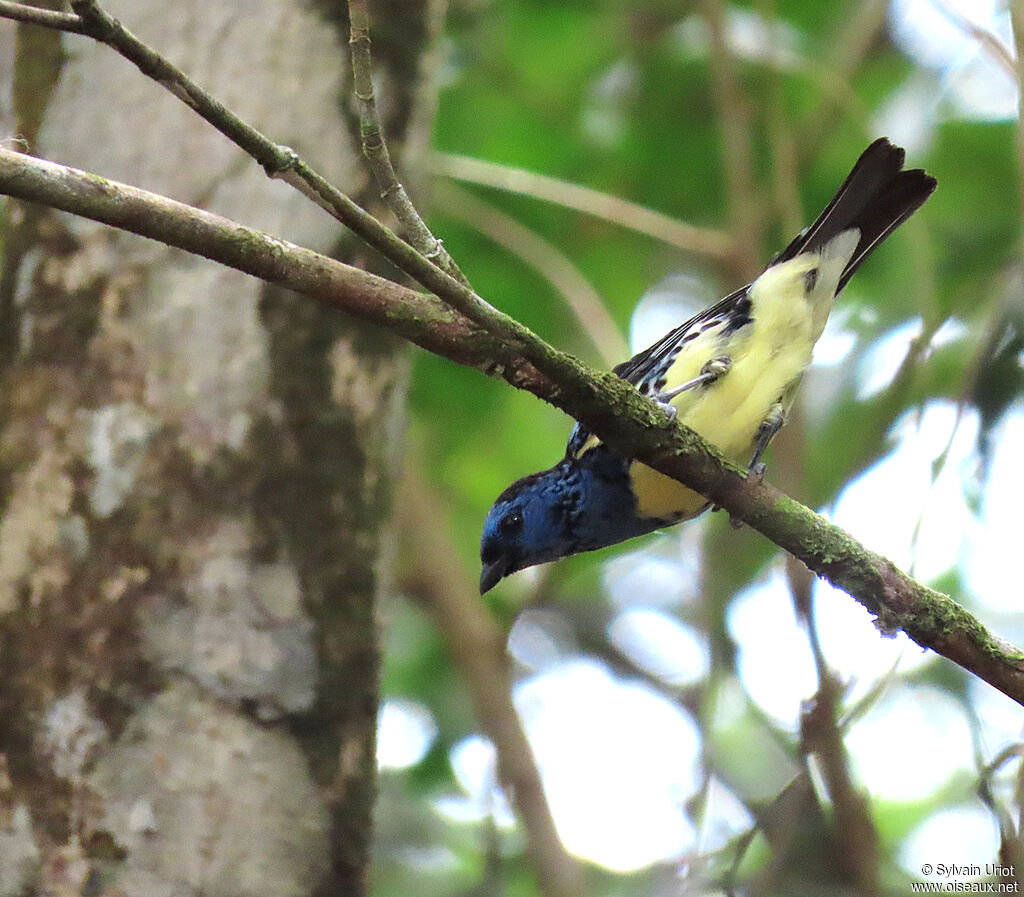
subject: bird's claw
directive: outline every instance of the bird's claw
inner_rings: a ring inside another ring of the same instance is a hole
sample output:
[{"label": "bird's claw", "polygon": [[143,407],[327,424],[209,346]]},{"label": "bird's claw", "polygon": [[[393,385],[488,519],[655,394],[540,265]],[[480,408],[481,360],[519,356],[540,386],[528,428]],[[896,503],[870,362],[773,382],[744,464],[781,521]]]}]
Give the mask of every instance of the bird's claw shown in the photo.
[{"label": "bird's claw", "polygon": [[[703,386],[709,386],[727,373],[731,368],[733,363],[730,356],[719,356],[711,359],[702,366],[697,376],[669,390],[659,393],[654,396],[655,401],[666,407],[675,407],[670,405],[672,399],[686,391]],[[674,416],[670,411],[670,416]]]},{"label": "bird's claw", "polygon": [[733,363],[731,357],[727,356],[718,356],[705,363],[699,372],[703,377],[708,378],[704,383],[710,383],[717,379],[726,373],[731,369]]}]

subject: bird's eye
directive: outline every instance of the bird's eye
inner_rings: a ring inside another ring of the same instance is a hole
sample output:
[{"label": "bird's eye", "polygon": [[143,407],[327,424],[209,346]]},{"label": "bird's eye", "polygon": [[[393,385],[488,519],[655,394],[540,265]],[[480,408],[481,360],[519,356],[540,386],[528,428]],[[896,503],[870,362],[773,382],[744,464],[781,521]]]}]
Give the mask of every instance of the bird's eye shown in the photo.
[{"label": "bird's eye", "polygon": [[503,535],[508,537],[517,535],[522,529],[524,523],[524,519],[522,513],[518,511],[513,511],[502,518],[499,527]]}]

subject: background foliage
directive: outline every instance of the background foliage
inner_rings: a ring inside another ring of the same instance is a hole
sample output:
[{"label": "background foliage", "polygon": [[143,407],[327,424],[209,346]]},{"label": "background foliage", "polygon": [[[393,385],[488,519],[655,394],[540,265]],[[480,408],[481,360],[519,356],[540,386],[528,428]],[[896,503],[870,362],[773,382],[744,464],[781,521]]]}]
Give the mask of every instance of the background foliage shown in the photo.
[{"label": "background foliage", "polygon": [[[927,206],[878,253],[848,288],[804,386],[802,403],[769,458],[769,478],[966,604],[998,632],[1020,643],[1024,630],[1012,609],[1020,591],[992,494],[999,459],[1019,452],[1022,339],[1014,78],[990,39],[1012,46],[1008,10],[985,2],[962,6],[980,31],[943,1],[845,4],[788,0],[725,4],[465,0],[449,14],[430,178],[419,186],[435,229],[480,293],[553,343],[608,366],[594,343],[615,344],[594,313],[579,321],[551,280],[522,258],[521,225],[569,262],[595,290],[622,338],[642,330],[634,349],[750,276],[744,253],[763,262],[823,206],[867,142],[882,133],[908,148],[908,162],[936,174],[940,188]],[[847,596],[816,589],[762,539],[713,517],[678,531],[518,576],[487,597],[489,610],[512,632],[518,699],[565,843],[590,861],[593,894],[720,893],[724,885],[776,893],[905,892],[924,862],[1015,862],[1020,853],[1017,755],[1021,708],[974,685],[963,672],[878,635]],[[521,835],[494,789],[494,771],[457,670],[415,599],[389,603],[375,893],[512,893],[531,893]],[[410,390],[409,474],[433,499],[408,525],[440,530],[472,590],[480,523],[491,501],[511,480],[558,460],[571,422],[529,396],[419,353]],[[449,152],[540,173],[627,199],[699,227],[724,230],[735,250],[726,260],[676,248],[623,226],[509,191],[456,182]],[[941,770],[902,790],[877,770],[924,768],[926,758]],[[416,569],[431,561],[400,550],[400,592],[416,594]],[[646,789],[662,794],[677,813],[651,820],[653,805],[630,799]],[[724,93],[714,21],[720,21],[735,89]],[[650,744],[678,753],[653,765],[679,773],[650,782]],[[750,141],[737,170],[724,150],[736,128]],[[587,773],[566,778],[556,744]],[[581,812],[606,829],[605,841],[583,833]],[[746,169],[754,195],[729,193]],[[621,847],[632,837],[646,838],[648,849]]]}]

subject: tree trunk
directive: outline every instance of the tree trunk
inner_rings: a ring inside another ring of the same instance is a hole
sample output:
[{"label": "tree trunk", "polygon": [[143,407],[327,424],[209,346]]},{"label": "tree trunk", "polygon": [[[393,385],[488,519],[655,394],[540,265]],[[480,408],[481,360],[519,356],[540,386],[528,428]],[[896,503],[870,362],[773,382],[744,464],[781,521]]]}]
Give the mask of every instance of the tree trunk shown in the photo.
[{"label": "tree trunk", "polygon": [[[408,356],[393,340],[303,299],[161,246],[9,199],[3,206],[0,321],[0,897],[22,893],[160,895],[364,894],[374,796],[378,658],[374,608],[383,533],[401,428]],[[83,39],[4,22],[0,32],[0,75],[14,99],[0,108],[4,134],[18,134],[40,155],[192,202],[318,250],[340,245],[336,223],[300,195],[273,181],[185,107],[109,49]],[[351,121],[337,102],[346,89],[347,33],[338,4],[280,0],[110,1],[110,12],[260,130],[295,148],[349,194],[368,192]],[[379,5],[389,36],[377,61],[391,97],[389,135],[425,125],[420,62],[438,17],[418,3]]]}]

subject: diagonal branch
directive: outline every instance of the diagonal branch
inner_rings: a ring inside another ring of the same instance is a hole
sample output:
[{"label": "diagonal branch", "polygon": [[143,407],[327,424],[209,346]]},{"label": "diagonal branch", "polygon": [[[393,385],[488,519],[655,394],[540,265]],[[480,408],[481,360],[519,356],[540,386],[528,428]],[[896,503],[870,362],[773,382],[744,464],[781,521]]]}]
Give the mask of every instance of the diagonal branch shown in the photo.
[{"label": "diagonal branch", "polygon": [[1021,183],[1020,193],[1017,198],[1022,210],[1024,210],[1024,117],[1020,114],[1024,112],[1024,0],[1012,0],[1010,5],[1011,13],[1011,20],[1016,56],[1016,73],[1018,85],[1018,114],[1016,142],[1018,169],[1018,178]]},{"label": "diagonal branch", "polygon": [[[84,35],[109,46],[135,65],[144,74],[174,95],[257,161],[272,176],[291,168],[295,160],[295,153],[286,147],[279,146],[235,115],[162,56],[131,33],[116,19],[107,14],[95,0],[72,0],[73,16],[63,16],[66,24],[36,19],[35,23]],[[6,17],[19,4],[5,3],[0,8],[0,16]]]},{"label": "diagonal branch", "polygon": [[464,340],[458,363],[484,368],[493,366],[481,327],[429,296],[216,215],[150,192],[0,147],[0,193],[69,212],[176,247],[306,295],[383,326],[429,351],[444,354]]},{"label": "diagonal branch", "polygon": [[684,251],[707,257],[718,263],[724,263],[732,257],[733,245],[728,235],[722,231],[694,226],[633,202],[583,186],[523,169],[461,155],[433,152],[426,163],[436,173],[452,179],[508,191],[542,200],[591,215],[646,235]]},{"label": "diagonal branch", "polygon": [[558,351],[516,322],[502,333],[483,328],[466,316],[437,300],[216,216],[141,190],[8,150],[0,150],[0,193],[62,209],[175,246],[286,287],[376,323],[433,352],[498,377],[559,407],[624,455],[638,459],[700,493],[771,540],[867,607],[885,634],[902,628],[916,643],[944,655],[1024,706],[1024,652],[996,637],[954,600],[917,582],[826,519],[729,462],[697,434],[669,418],[657,406],[611,372],[597,372],[571,356]]},{"label": "diagonal branch", "polygon": [[414,206],[394,169],[379,118],[372,76],[370,21],[367,0],[349,0],[350,38],[349,42],[354,82],[354,92],[357,100],[360,123],[360,136],[364,155],[381,191],[381,196],[402,226],[402,230],[413,247],[459,281],[468,283],[456,264],[439,240],[431,232]]},{"label": "diagonal branch", "polygon": [[966,35],[974,39],[994,62],[1012,79],[1017,80],[1017,60],[1014,54],[993,31],[980,25],[944,0],[932,0],[933,6],[953,24]]},{"label": "diagonal branch", "polygon": [[730,261],[739,281],[744,282],[752,279],[760,270],[758,254],[762,236],[762,216],[757,200],[753,167],[754,163],[749,102],[741,84],[727,35],[726,7],[722,0],[704,0],[702,6],[709,37],[709,65],[712,81],[712,92],[722,139],[730,220],[730,232],[735,248]]},{"label": "diagonal branch", "polygon": [[832,40],[814,55],[823,62],[813,66],[818,84],[829,89],[823,93],[822,100],[805,118],[797,130],[796,148],[799,162],[805,164],[817,156],[824,144],[822,137],[832,132],[840,104],[847,106],[846,113],[849,117],[866,120],[868,116],[851,88],[851,82],[872,48],[876,46],[885,28],[889,3],[885,0],[862,0],[844,5],[843,12],[847,17]]}]

